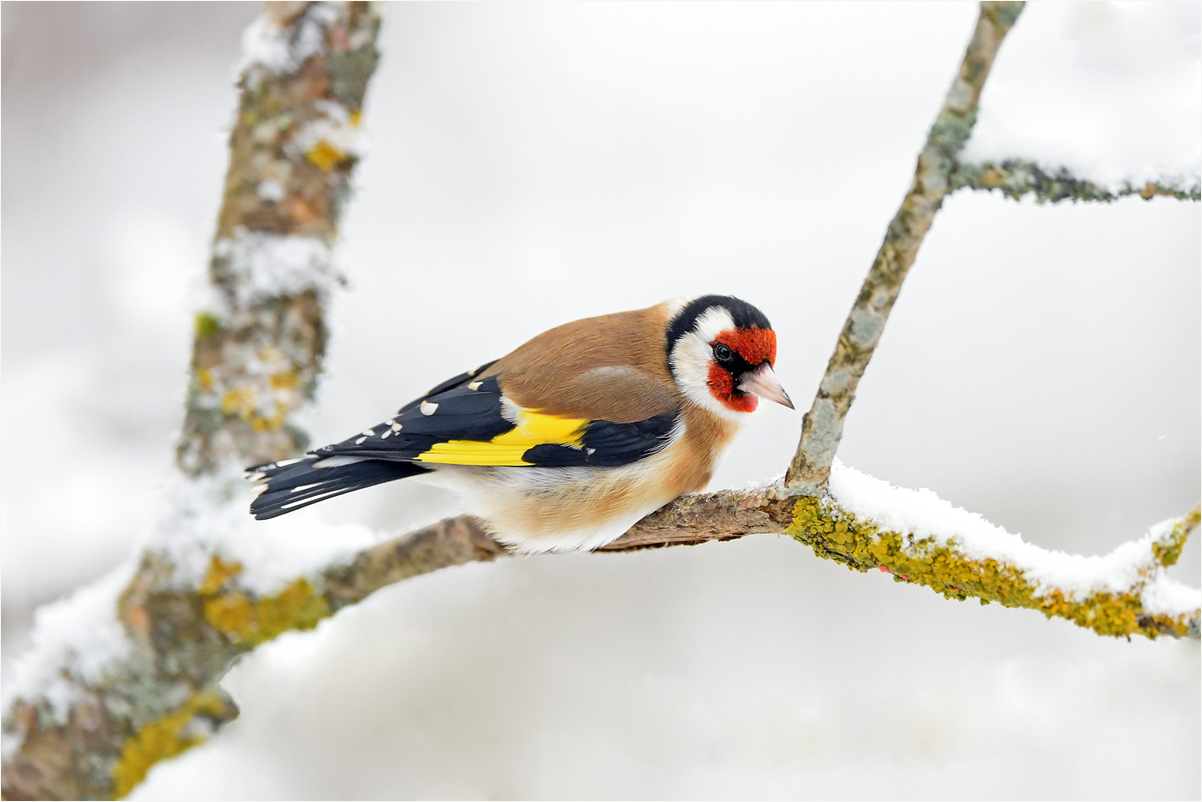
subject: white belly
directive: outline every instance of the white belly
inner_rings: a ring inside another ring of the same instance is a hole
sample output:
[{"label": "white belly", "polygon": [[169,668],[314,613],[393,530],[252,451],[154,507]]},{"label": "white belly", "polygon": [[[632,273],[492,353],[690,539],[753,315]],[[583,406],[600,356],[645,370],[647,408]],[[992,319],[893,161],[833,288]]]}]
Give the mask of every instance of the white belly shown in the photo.
[{"label": "white belly", "polygon": [[463,496],[465,512],[486,520],[494,537],[521,553],[594,549],[614,540],[644,516],[673,500],[680,492],[663,485],[666,463],[673,459],[674,443],[658,454],[627,466],[548,468],[526,467],[485,467],[438,465],[429,473],[417,476],[413,479],[449,489]]}]

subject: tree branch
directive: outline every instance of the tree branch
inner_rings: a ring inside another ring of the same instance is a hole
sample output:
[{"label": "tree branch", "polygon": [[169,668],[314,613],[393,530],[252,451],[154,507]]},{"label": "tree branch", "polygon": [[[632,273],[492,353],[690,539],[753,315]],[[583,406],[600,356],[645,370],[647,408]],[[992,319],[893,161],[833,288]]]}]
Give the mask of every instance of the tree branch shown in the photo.
[{"label": "tree branch", "polygon": [[920,154],[911,187],[888,228],[883,243],[848,316],[809,412],[803,418],[801,439],[786,476],[785,491],[789,495],[822,496],[842,434],[843,423],[906,276],[945,196],[953,189],[949,180],[956,167],[956,157],[967,141],[975,121],[980,93],[1002,42],[1023,8],[1022,2],[982,2],[978,22],[960,68]]},{"label": "tree branch", "polygon": [[185,418],[177,451],[177,464],[188,477],[217,474],[231,461],[239,466],[282,459],[305,450],[309,441],[294,414],[314,397],[328,336],[323,306],[331,287],[343,281],[334,266],[332,250],[342,207],[350,193],[350,178],[359,158],[356,147],[366,85],[377,63],[378,12],[363,4],[267,3],[261,16],[247,31],[238,115],[230,140],[230,163],[210,261],[211,304],[197,315]]},{"label": "tree branch", "polygon": [[1018,200],[1027,195],[1033,195],[1039,203],[1056,203],[1064,200],[1094,202],[1113,202],[1124,197],[1136,195],[1146,200],[1159,196],[1196,201],[1202,199],[1202,186],[1197,179],[1163,179],[1138,186],[1127,183],[1117,190],[1075,177],[1065,167],[1052,171],[1029,161],[1015,159],[1002,161],[959,165],[950,177],[951,192],[963,189],[986,191],[1000,190],[1007,198]]},{"label": "tree branch", "polygon": [[[184,476],[216,483],[227,498],[246,464],[283,458],[304,450],[308,440],[294,416],[314,396],[327,337],[323,305],[331,286],[340,281],[332,262],[332,247],[357,157],[355,145],[366,85],[377,63],[378,8],[361,3],[268,3],[245,37],[238,116],[229,140],[231,156],[210,264],[211,302],[196,318],[193,357],[177,463]],[[24,659],[13,687],[5,687],[3,794],[5,798],[107,798],[127,795],[154,763],[199,743],[238,712],[217,682],[245,646],[208,622],[230,616],[228,600],[210,600],[205,583],[191,587],[173,545],[185,540],[183,528],[207,514],[183,504],[173,512],[168,539],[144,554],[131,579],[128,569],[61,604],[56,613],[69,638],[94,640],[87,644],[55,643],[46,617],[38,621],[44,640]],[[298,611],[259,604],[260,629],[278,634],[277,620],[298,626]],[[299,579],[290,592],[308,586]]]},{"label": "tree branch", "polygon": [[[194,492],[179,508],[177,529],[196,528],[193,542],[173,531],[173,543],[145,551],[140,561],[46,610],[13,688],[5,688],[3,795],[11,799],[122,796],[139,783],[151,766],[203,741],[238,713],[218,684],[234,660],[285,631],[310,629],[332,614],[395,582],[466,562],[494,560],[509,554],[475,518],[455,517],[294,574],[267,590],[227,538],[246,518],[237,468],[251,461],[287,458],[306,446],[294,413],[313,396],[325,347],[324,300],[337,277],[329,253],[354,160],[353,138],[366,84],[374,65],[378,17],[370,7],[271,3],[249,37],[239,119],[231,138],[231,165],[211,265],[215,296],[211,309],[198,316],[185,426],[177,456]],[[682,497],[647,517],[600,551],[615,552],[734,539],[757,533],[785,534],[852,569],[888,571],[896,581],[925,585],[944,596],[1035,609],[1107,635],[1199,636],[1200,593],[1171,581],[1165,574],[1200,521],[1198,508],[1101,557],[1072,556],[1040,549],[928,494],[900,490],[832,462],[844,418],[907,271],[943,197],[958,187],[955,157],[970,132],[980,90],[995,54],[1022,4],[986,2],[962,67],[919,159],[917,174],[849,317],[805,426],[787,484]],[[73,636],[38,640],[37,632],[54,627]]]},{"label": "tree branch", "polygon": [[[1159,524],[1141,539],[1125,543],[1103,558],[1072,555],[1041,549],[929,494],[901,489],[838,465],[841,481],[834,494],[823,499],[785,497],[779,484],[745,492],[729,491],[684,496],[643,519],[617,540],[595,551],[620,552],[736,539],[753,534],[786,534],[823,556],[858,571],[880,570],[892,574],[896,581],[927,586],[948,598],[1032,609],[1073,622],[1102,635],[1199,638],[1202,594],[1168,578],[1165,569],[1174,564],[1202,516],[1198,505],[1185,516]],[[359,552],[349,563],[325,569],[312,585],[314,602],[328,613],[358,601],[393,582],[466,562],[489,561],[508,555],[477,520],[461,515]],[[255,630],[254,601],[233,580],[237,572],[225,571],[231,581],[220,591],[240,600],[234,606],[247,612],[240,620],[226,625],[226,631],[253,642],[268,632]],[[908,510],[904,519],[892,511]]]}]

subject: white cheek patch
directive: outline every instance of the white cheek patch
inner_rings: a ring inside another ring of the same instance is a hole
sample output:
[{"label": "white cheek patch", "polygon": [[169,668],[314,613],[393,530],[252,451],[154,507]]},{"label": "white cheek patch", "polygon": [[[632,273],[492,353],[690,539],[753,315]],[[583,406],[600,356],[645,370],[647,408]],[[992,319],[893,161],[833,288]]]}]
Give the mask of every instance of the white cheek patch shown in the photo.
[{"label": "white cheek patch", "polygon": [[698,318],[693,330],[680,338],[673,349],[670,359],[672,371],[679,387],[692,402],[728,420],[742,420],[745,414],[729,409],[713,396],[708,385],[709,371],[712,364],[712,347],[710,343],[723,331],[736,328],[728,310],[716,307],[708,310]]},{"label": "white cheek patch", "polygon": [[690,332],[682,337],[674,347],[670,358],[672,371],[679,387],[691,401],[711,410],[714,404],[721,406],[711,394],[707,384],[709,368],[711,363],[711,347],[695,333]]}]

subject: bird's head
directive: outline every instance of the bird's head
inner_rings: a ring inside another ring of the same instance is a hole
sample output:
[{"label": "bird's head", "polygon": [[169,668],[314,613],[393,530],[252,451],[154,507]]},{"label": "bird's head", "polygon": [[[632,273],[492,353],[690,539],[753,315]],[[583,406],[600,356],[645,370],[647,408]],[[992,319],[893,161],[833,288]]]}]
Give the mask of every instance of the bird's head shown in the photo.
[{"label": "bird's head", "polygon": [[728,419],[737,418],[756,409],[760,397],[795,408],[772,370],[776,354],[776,336],[766,316],[751,304],[730,296],[709,295],[675,303],[675,310],[668,325],[666,343],[669,365],[677,385],[690,400]]}]

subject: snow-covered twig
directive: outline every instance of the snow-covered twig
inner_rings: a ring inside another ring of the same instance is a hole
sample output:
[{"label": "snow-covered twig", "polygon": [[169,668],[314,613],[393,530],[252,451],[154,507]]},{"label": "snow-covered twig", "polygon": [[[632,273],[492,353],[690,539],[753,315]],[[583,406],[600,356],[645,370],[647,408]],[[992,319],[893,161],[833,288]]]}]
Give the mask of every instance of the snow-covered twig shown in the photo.
[{"label": "snow-covered twig", "polygon": [[[36,700],[17,699],[9,711],[23,737],[20,761],[49,775],[63,745],[55,735],[65,727],[45,724],[65,715],[67,729],[94,728],[83,742],[94,748],[114,710],[133,711],[148,707],[143,695],[161,696],[165,713],[142,721],[121,747],[121,760],[111,769],[117,793],[129,789],[150,765],[197,743],[238,713],[216,685],[238,656],[287,631],[311,629],[321,620],[398,581],[463,563],[495,560],[508,554],[476,519],[459,516],[362,550],[351,558],[295,579],[271,595],[258,593],[245,580],[244,565],[214,556],[198,586],[175,586],[171,581],[173,566],[152,553],[145,556],[131,583],[128,568],[43,614],[53,626],[41,630],[44,642],[26,659],[32,670],[51,673],[59,689]],[[856,571],[888,571],[896,581],[925,585],[948,598],[1034,609],[1110,636],[1198,637],[1202,594],[1165,576],[1201,518],[1197,507],[1183,518],[1167,521],[1102,557],[1086,557],[1045,550],[943,501],[930,492],[899,489],[834,462],[828,498],[785,498],[779,485],[684,497],[647,517],[602,552],[618,552],[735,539],[757,533],[786,534]],[[108,605],[117,605],[134,636],[128,641],[103,629],[116,621],[94,619]],[[72,796],[92,795],[98,786],[68,785]],[[177,666],[189,682],[167,676],[166,666]],[[44,792],[65,786],[22,786]]]},{"label": "snow-covered twig", "polygon": [[[450,566],[507,555],[475,518],[455,517],[342,557],[326,549],[288,564],[260,538],[238,536],[246,498],[233,489],[244,464],[296,455],[305,445],[296,417],[316,386],[325,344],[324,303],[337,276],[329,255],[355,155],[354,135],[366,82],[375,64],[376,11],[365,4],[272,4],[245,37],[242,105],[231,141],[231,166],[212,259],[213,303],[197,317],[196,344],[179,465],[189,481],[166,541],[100,582],[39,613],[35,644],[4,691],[3,793],[6,797],[59,798],[122,796],[137,785],[153,765],[203,741],[238,712],[218,683],[235,659],[285,631],[304,630],[390,584]],[[1198,508],[1103,557],[1081,557],[1043,550],[923,491],[900,490],[832,462],[841,422],[904,276],[939,204],[953,187],[954,156],[968,136],[981,83],[1021,3],[986,3],[960,74],[920,158],[916,178],[847,324],[808,422],[790,484],[683,497],[647,517],[602,551],[615,552],[734,539],[757,533],[786,534],[856,571],[886,570],[898,581],[926,585],[948,597],[1038,609],[1106,635],[1198,636],[1199,594],[1164,575],[1199,522]],[[824,397],[838,418],[816,419]]]},{"label": "snow-covered twig", "polygon": [[911,187],[886,232],[885,238],[848,316],[809,412],[804,416],[800,441],[786,477],[785,492],[795,496],[822,496],[842,435],[843,423],[906,276],[945,196],[953,189],[950,178],[956,167],[956,157],[967,141],[975,122],[980,94],[1004,38],[1024,8],[1021,2],[982,2],[978,23],[961,65],[920,154]]},{"label": "snow-covered twig", "polygon": [[[816,554],[859,571],[885,570],[897,581],[927,586],[947,597],[1037,610],[1049,617],[1061,617],[1106,636],[1199,637],[1202,593],[1169,579],[1165,569],[1174,564],[1200,520],[1199,506],[1183,517],[1155,525],[1142,538],[1128,542],[1103,557],[1088,557],[1044,549],[942,500],[930,491],[900,489],[834,462],[829,495],[822,499],[785,497],[779,484],[746,491],[723,491],[683,497],[643,519],[619,539],[597,551],[619,552],[729,540],[760,533],[786,534],[813,548]],[[398,580],[465,562],[493,560],[508,554],[475,519],[460,516],[362,551],[346,564],[325,569],[314,583],[314,600],[332,612]],[[249,616],[235,626],[249,632]],[[232,585],[229,592],[240,598],[243,591]]]},{"label": "snow-covered twig", "polygon": [[1120,187],[1114,188],[1076,177],[1064,168],[1055,169],[1045,168],[1029,161],[1015,159],[977,164],[960,164],[951,175],[951,191],[966,189],[986,191],[999,190],[1007,197],[1016,200],[1031,194],[1041,203],[1067,200],[1076,201],[1112,202],[1125,197],[1137,195],[1146,200],[1161,196],[1197,201],[1202,199],[1202,182],[1197,178],[1168,178],[1136,185],[1129,182]]}]

